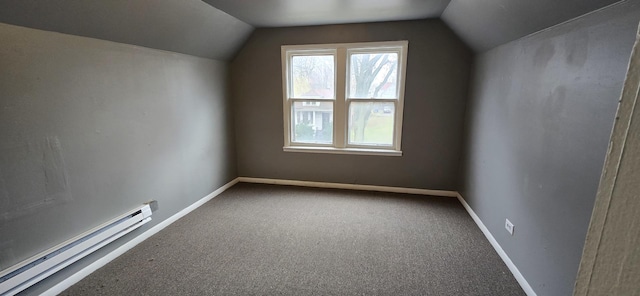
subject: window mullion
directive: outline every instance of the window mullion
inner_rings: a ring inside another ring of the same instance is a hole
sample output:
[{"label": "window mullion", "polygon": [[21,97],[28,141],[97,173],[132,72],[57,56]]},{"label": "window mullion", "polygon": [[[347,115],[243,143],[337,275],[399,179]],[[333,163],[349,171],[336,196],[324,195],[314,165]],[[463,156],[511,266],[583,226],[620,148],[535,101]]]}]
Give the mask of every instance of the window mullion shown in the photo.
[{"label": "window mullion", "polygon": [[287,147],[291,145],[291,137],[292,127],[291,123],[292,119],[292,103],[289,99],[290,88],[289,77],[291,69],[289,68],[290,64],[289,59],[290,57],[287,51],[283,47],[281,50],[282,76],[283,84],[283,104],[284,126],[284,139],[285,141],[284,146]]},{"label": "window mullion", "polygon": [[337,49],[336,64],[336,85],[335,89],[336,93],[336,100],[334,106],[334,139],[335,147],[340,148],[346,147],[347,114],[346,97],[346,80],[347,76],[346,53],[346,48],[342,47]]}]

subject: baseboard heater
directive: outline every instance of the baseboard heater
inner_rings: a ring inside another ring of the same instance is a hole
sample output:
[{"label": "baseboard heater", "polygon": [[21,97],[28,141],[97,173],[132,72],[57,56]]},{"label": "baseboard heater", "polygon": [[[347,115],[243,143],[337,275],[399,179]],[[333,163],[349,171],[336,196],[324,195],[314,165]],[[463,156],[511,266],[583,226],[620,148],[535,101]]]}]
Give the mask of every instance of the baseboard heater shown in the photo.
[{"label": "baseboard heater", "polygon": [[82,234],[59,245],[30,258],[6,270],[0,272],[0,296],[11,296],[18,293],[93,252],[109,243],[143,225],[151,220],[152,210],[156,205],[155,201],[143,205]]}]

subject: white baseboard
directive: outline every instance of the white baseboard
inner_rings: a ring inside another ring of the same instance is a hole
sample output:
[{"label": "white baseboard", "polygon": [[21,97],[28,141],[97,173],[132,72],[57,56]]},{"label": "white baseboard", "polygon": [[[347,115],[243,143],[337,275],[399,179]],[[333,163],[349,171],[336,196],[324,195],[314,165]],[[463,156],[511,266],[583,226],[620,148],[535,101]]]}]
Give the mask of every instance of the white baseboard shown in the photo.
[{"label": "white baseboard", "polygon": [[239,182],[238,177],[184,209],[139,235],[116,249],[108,254],[92,263],[41,294],[41,296],[57,295],[108,263],[168,226],[176,221],[212,199],[234,185]]},{"label": "white baseboard", "polygon": [[449,197],[456,197],[461,203],[499,255],[512,273],[517,281],[528,296],[538,296],[518,269],[495,239],[488,229],[459,193],[456,191],[434,190],[410,188],[381,186],[352,184],[305,181],[278,179],[239,177],[238,182],[254,183],[298,186],[341,189],[388,192],[414,194]]},{"label": "white baseboard", "polygon": [[305,181],[244,177],[238,177],[206,196],[131,240],[123,245],[52,287],[40,295],[49,296],[57,295],[108,263],[181,218],[212,199],[234,185],[239,182],[269,184],[311,187],[343,189],[400,193],[450,197],[457,197],[472,218],[510,270],[527,295],[530,296],[538,296],[480,219],[470,207],[461,195],[457,191],[434,190],[410,188],[382,186],[336,183]]},{"label": "white baseboard", "polygon": [[285,185],[311,187],[341,189],[369,191],[387,192],[413,194],[448,197],[457,197],[458,195],[457,191],[435,190],[421,189],[413,188],[395,187],[383,186],[337,183],[291,180],[262,178],[242,177],[238,177],[239,182],[266,184]]},{"label": "white baseboard", "polygon": [[538,296],[535,292],[518,269],[505,252],[493,236],[477,215],[471,208],[461,195],[458,192],[457,197],[472,218],[480,229],[501,258],[507,266],[513,275],[524,291],[528,296]]}]

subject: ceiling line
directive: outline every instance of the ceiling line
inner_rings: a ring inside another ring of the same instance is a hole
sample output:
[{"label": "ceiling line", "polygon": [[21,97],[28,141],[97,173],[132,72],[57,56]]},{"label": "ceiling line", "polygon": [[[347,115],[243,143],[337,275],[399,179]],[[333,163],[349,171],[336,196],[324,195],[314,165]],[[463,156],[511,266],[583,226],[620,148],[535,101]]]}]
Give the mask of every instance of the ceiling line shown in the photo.
[{"label": "ceiling line", "polygon": [[[514,41],[521,40],[530,37],[552,30],[557,27],[576,21],[582,18],[602,11],[620,5],[625,4],[629,0],[620,0],[620,1],[610,4],[592,11],[583,14],[570,19],[559,23],[531,33],[521,37],[508,42],[507,43]],[[499,45],[492,48],[495,48],[504,44]],[[491,50],[488,49],[484,51]]]}]

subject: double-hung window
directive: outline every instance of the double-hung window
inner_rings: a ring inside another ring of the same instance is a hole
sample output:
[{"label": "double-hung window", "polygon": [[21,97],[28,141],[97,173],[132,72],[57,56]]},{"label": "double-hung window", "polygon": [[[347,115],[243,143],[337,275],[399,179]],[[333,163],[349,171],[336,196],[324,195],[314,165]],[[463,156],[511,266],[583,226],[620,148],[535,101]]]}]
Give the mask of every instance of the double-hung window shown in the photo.
[{"label": "double-hung window", "polygon": [[282,46],[283,91],[284,95],[283,109],[284,113],[285,151],[367,154],[380,155],[401,155],[401,142],[405,73],[408,42],[404,41],[384,42],[290,46]]}]

